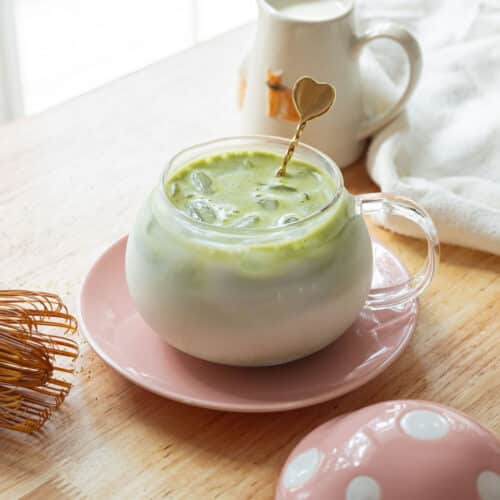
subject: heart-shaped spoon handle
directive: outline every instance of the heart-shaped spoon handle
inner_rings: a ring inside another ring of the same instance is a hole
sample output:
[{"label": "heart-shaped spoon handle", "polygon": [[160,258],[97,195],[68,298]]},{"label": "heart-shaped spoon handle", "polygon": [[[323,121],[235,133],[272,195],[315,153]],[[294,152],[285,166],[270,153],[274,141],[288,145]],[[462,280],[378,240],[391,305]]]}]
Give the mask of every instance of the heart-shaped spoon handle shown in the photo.
[{"label": "heart-shaped spoon handle", "polygon": [[301,135],[307,122],[324,114],[331,108],[335,100],[336,93],[334,87],[327,83],[320,83],[309,77],[305,76],[297,80],[294,85],[292,92],[293,101],[299,116],[299,122],[296,131],[281,165],[277,171],[275,176],[284,176],[286,172],[286,167],[292,157]]},{"label": "heart-shaped spoon handle", "polygon": [[322,115],[328,111],[334,103],[336,93],[334,87],[327,83],[320,83],[309,77],[306,76],[298,79],[294,86],[292,95],[295,106],[302,121],[306,122]]}]

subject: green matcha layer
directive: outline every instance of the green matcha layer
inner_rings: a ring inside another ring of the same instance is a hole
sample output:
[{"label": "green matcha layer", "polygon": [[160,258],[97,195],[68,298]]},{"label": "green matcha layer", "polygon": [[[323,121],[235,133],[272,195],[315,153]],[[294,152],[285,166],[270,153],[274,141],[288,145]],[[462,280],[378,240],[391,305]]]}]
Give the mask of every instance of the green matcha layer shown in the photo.
[{"label": "green matcha layer", "polygon": [[288,165],[286,176],[276,178],[275,174],[283,158],[273,154],[262,152],[235,152],[208,157],[184,166],[169,179],[165,188],[167,195],[176,208],[195,220],[216,226],[239,228],[269,228],[287,225],[301,220],[319,211],[332,200],[336,187],[330,177],[309,164],[293,161]]}]

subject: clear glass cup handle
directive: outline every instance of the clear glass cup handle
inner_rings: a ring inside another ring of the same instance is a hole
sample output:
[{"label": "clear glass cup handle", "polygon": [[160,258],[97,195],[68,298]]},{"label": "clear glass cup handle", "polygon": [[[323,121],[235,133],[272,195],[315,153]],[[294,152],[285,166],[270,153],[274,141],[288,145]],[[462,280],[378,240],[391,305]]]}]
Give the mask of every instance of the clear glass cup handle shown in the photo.
[{"label": "clear glass cup handle", "polygon": [[394,195],[382,193],[374,193],[356,196],[357,208],[358,212],[363,215],[401,216],[417,224],[424,233],[427,244],[427,256],[424,265],[417,273],[410,276],[407,281],[388,287],[372,289],[369,294],[366,304],[374,309],[393,307],[404,303],[417,297],[429,286],[438,267],[440,252],[439,240],[433,221],[427,212],[415,202],[406,198]]}]

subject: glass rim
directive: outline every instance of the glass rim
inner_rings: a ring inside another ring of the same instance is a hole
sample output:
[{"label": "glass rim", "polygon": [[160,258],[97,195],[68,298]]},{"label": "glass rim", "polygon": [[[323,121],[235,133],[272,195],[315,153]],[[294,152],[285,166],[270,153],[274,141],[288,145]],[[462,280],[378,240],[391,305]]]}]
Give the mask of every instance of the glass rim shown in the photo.
[{"label": "glass rim", "polygon": [[328,155],[309,145],[299,142],[294,152],[305,150],[317,156],[326,166],[329,175],[333,178],[335,189],[331,198],[324,206],[303,218],[282,226],[240,228],[228,226],[218,226],[194,219],[182,211],[171,201],[166,192],[166,188],[170,171],[183,155],[187,155],[191,152],[219,145],[229,145],[233,143],[241,145],[247,143],[262,144],[262,149],[266,152],[265,145],[270,143],[288,148],[290,140],[282,137],[266,135],[243,135],[241,136],[227,136],[192,145],[179,151],[171,158],[162,172],[160,185],[161,197],[176,216],[197,228],[206,231],[235,236],[255,236],[289,231],[301,227],[315,219],[337,203],[344,190],[344,183],[342,174],[339,167]]}]

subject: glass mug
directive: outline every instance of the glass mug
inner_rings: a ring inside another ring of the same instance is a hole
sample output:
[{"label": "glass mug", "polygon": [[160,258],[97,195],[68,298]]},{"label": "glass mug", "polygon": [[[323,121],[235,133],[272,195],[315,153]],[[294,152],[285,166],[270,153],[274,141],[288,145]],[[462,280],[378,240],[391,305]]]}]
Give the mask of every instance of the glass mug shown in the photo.
[{"label": "glass mug", "polygon": [[[221,227],[194,220],[174,206],[165,193],[165,186],[169,178],[179,169],[196,160],[225,152],[264,151],[284,156],[289,140],[267,136],[246,136],[220,139],[185,149],[171,159],[156,187],[143,205],[128,240],[126,254],[126,275],[130,293],[142,317],[160,337],[179,350],[208,361],[241,366],[261,366],[279,364],[312,354],[333,342],[354,322],[363,306],[382,308],[398,306],[419,296],[432,280],[439,258],[439,244],[434,224],[426,212],[411,200],[381,193],[353,196],[344,188],[342,174],[334,161],[318,150],[303,144],[297,147],[294,158],[312,165],[332,178],[336,189],[328,203],[320,210],[303,219],[285,226],[262,228]],[[427,240],[427,257],[423,268],[406,282],[386,288],[370,290],[373,263],[371,240],[362,214],[399,215],[421,226]]]}]

